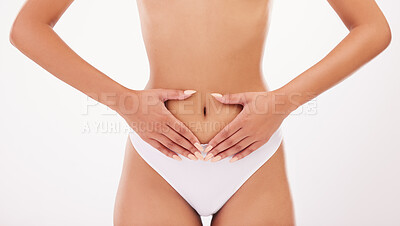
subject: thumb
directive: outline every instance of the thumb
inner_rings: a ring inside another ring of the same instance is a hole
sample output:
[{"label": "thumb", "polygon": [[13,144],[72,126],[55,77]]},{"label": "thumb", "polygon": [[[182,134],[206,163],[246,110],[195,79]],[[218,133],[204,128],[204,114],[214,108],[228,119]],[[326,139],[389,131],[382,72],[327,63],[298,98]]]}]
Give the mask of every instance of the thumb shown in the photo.
[{"label": "thumb", "polygon": [[194,90],[183,90],[165,89],[160,89],[159,94],[160,98],[164,101],[169,100],[182,100],[187,98],[197,92]]},{"label": "thumb", "polygon": [[244,93],[228,94],[224,95],[217,93],[212,93],[211,95],[220,102],[224,104],[244,104],[246,101],[246,97]]}]

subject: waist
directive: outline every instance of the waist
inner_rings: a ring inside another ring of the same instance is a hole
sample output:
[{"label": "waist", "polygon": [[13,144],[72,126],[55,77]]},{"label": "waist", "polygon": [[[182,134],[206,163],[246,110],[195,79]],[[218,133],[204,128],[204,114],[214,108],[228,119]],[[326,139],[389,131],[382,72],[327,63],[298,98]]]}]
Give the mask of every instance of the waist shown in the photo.
[{"label": "waist", "polygon": [[213,97],[210,93],[218,93],[222,94],[248,92],[252,92],[267,91],[268,89],[262,78],[262,75],[242,75],[246,79],[226,76],[217,76],[213,78],[198,78],[188,75],[188,78],[183,79],[172,76],[167,77],[159,75],[152,75],[145,89],[159,89],[157,88],[167,89],[196,90],[196,93],[184,100],[169,100],[165,102],[167,108],[176,118],[184,123],[194,134],[202,144],[208,143],[213,137],[236,117],[242,111],[242,106],[234,104],[222,104]]}]

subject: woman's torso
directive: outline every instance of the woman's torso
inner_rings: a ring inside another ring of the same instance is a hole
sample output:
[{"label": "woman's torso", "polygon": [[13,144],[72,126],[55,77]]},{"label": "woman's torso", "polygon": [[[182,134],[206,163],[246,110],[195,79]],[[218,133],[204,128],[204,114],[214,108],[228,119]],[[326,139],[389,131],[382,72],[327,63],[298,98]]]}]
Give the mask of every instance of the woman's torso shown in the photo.
[{"label": "woman's torso", "polygon": [[141,22],[142,31],[150,66],[150,79],[145,89],[161,88],[176,89],[188,89],[197,90],[196,94],[186,100],[180,101],[167,101],[167,107],[175,116],[189,127],[202,143],[207,143],[214,136],[241,111],[241,105],[224,105],[216,101],[210,94],[214,93],[236,93],[250,91],[264,91],[268,89],[263,81],[263,77],[261,64],[265,37],[268,29],[269,9],[269,0],[238,0],[222,1],[206,0],[198,1],[176,0],[161,1],[157,0],[137,0]]},{"label": "woman's torso", "polygon": [[[150,64],[150,79],[146,88],[194,89],[198,92],[188,99],[181,101],[167,101],[167,108],[192,130],[202,143],[206,143],[240,112],[242,106],[234,105],[223,105],[213,99],[210,93],[234,93],[250,91],[265,91],[268,87],[264,84],[261,69],[262,53],[268,22],[269,0],[203,0],[199,1],[179,0],[138,0],[143,35]],[[285,169],[283,149],[282,144],[271,159],[257,170],[213,218],[214,223],[221,224],[227,220],[239,224],[248,219],[237,213],[243,213],[251,218],[267,222],[279,222],[286,225],[293,225],[294,214]],[[129,141],[116,203],[116,219],[123,222],[123,215],[130,219],[143,219],[143,216],[157,217],[164,214],[168,215],[168,219],[179,219],[180,223],[192,215],[185,210],[193,211],[189,205],[182,204],[178,194],[147,164],[139,156]],[[152,211],[148,211],[149,203],[155,205],[159,211],[154,211],[154,206],[150,205]]]}]

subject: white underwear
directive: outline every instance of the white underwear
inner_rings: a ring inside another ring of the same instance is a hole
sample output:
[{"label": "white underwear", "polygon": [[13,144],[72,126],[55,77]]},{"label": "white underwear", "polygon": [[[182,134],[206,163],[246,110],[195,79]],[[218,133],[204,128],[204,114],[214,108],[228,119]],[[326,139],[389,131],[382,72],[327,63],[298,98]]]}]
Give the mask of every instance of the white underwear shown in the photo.
[{"label": "white underwear", "polygon": [[[180,162],[168,157],[143,140],[133,129],[129,134],[131,142],[138,153],[149,165],[167,181],[201,216],[207,216],[216,213],[229,199],[247,180],[254,173],[274,154],[279,147],[283,136],[280,127],[272,136],[269,141],[258,149],[247,156],[233,163],[229,162],[232,156],[228,157],[216,162],[204,161],[200,160],[196,161],[191,160],[178,154],[183,159]],[[208,144],[202,144],[204,149]],[[202,153],[204,157],[206,153]]]}]

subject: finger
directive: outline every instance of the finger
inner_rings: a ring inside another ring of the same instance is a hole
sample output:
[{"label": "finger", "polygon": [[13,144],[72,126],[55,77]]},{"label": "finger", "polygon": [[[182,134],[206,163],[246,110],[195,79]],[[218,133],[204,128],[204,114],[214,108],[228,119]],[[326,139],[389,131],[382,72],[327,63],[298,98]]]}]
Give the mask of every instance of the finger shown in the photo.
[{"label": "finger", "polygon": [[256,150],[260,147],[262,146],[263,142],[259,141],[253,143],[240,152],[234,155],[230,161],[231,163],[241,159],[247,156]]},{"label": "finger", "polygon": [[198,160],[192,153],[185,149],[180,146],[166,136],[164,135],[166,134],[156,133],[158,134],[154,134],[154,138],[167,148],[172,151],[188,158],[189,159],[194,160]]},{"label": "finger", "polygon": [[212,93],[211,95],[220,102],[224,104],[242,104],[246,103],[246,97],[245,93],[227,94],[223,95],[218,93]]},{"label": "finger", "polygon": [[[176,118],[171,114],[170,120],[167,121],[167,125],[174,130],[179,134],[185,138],[197,149],[201,152],[202,150],[203,152],[203,148],[200,144],[200,142],[198,139],[188,127],[182,122]],[[199,156],[195,155],[198,157],[201,157]]]},{"label": "finger", "polygon": [[187,98],[197,92],[194,90],[182,90],[164,89],[158,89],[157,91],[161,100],[163,101],[172,100],[182,100]]},{"label": "finger", "polygon": [[216,155],[211,158],[211,162],[214,162],[219,161],[229,156],[231,156],[240,152],[247,148],[248,146],[252,145],[253,142],[254,144],[254,140],[249,137],[247,137],[239,142],[235,145],[224,151]]},{"label": "finger", "polygon": [[145,141],[158,150],[162,153],[166,155],[166,156],[174,159],[178,161],[179,161],[183,160],[174,152],[168,149],[159,142],[156,140],[152,138],[150,138],[146,140]]},{"label": "finger", "polygon": [[239,124],[240,119],[236,118],[232,121],[232,122],[225,126],[215,137],[211,139],[208,145],[204,151],[204,152],[208,153],[210,151],[219,144],[232,135],[238,131],[241,127],[240,122]]},{"label": "finger", "polygon": [[175,143],[179,145],[186,150],[188,150],[192,155],[189,154],[189,158],[193,160],[194,160],[193,157],[195,156],[199,159],[203,159],[202,156],[201,152],[192,144],[184,137],[178,133],[173,129],[169,127],[168,126],[169,129],[162,134],[166,136]]},{"label": "finger", "polygon": [[220,153],[233,146],[240,142],[242,140],[249,136],[248,135],[243,133],[243,131],[241,128],[224,140],[207,153],[206,159],[208,159],[214,156],[216,156]]}]

